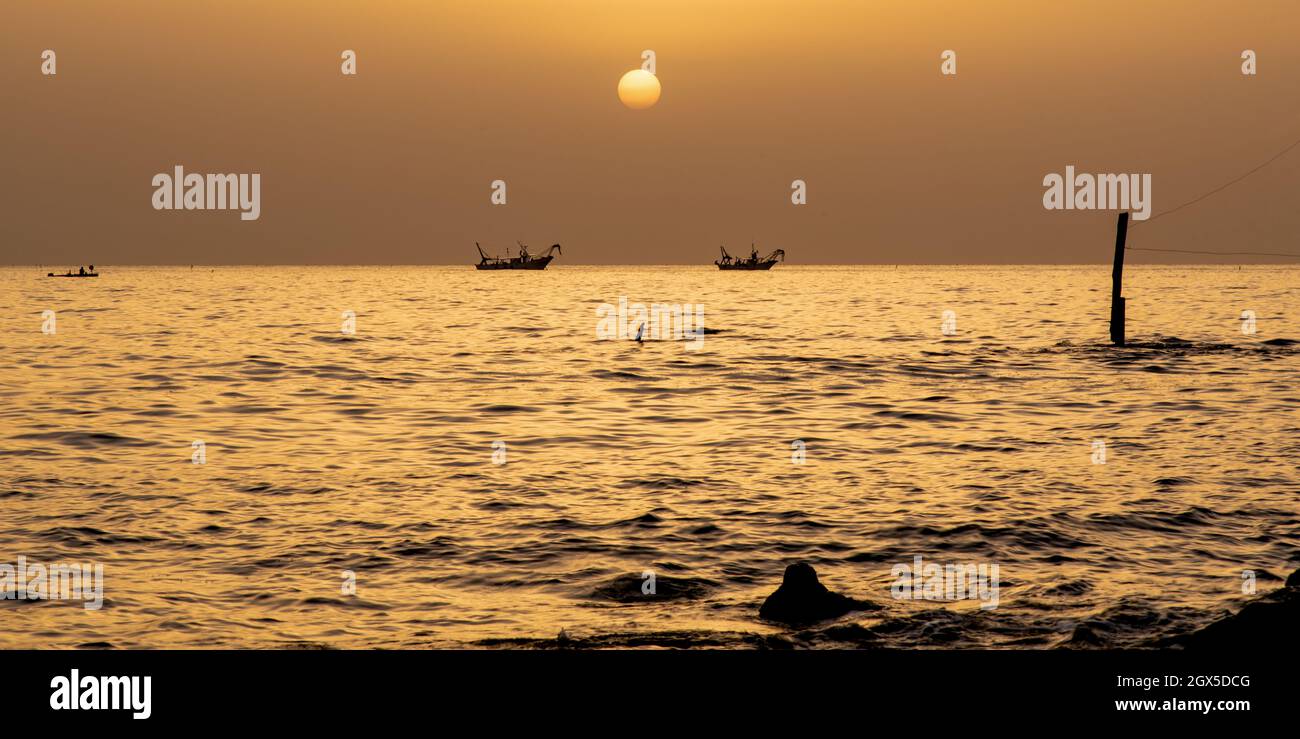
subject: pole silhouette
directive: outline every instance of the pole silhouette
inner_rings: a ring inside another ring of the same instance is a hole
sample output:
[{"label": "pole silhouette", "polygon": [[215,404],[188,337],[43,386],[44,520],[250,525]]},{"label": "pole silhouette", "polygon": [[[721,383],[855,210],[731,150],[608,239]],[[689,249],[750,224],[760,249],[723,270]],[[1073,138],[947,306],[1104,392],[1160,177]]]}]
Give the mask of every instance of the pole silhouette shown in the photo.
[{"label": "pole silhouette", "polygon": [[1126,298],[1122,297],[1122,279],[1127,228],[1130,214],[1126,212],[1121,212],[1118,217],[1115,244],[1115,251],[1112,275],[1112,291],[1110,321],[1110,338],[1115,346],[1125,346],[1126,341],[1125,330],[1126,313],[1125,308]]}]

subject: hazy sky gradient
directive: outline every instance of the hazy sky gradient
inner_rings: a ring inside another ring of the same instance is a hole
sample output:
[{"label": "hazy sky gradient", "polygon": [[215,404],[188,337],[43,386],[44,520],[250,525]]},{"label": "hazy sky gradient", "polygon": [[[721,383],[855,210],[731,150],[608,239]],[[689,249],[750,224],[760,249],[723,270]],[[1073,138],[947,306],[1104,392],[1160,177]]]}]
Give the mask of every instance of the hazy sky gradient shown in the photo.
[{"label": "hazy sky gradient", "polygon": [[[1294,2],[922,2],[600,1],[386,2],[53,2],[8,0],[0,33],[4,176],[0,185],[0,263],[56,265],[150,263],[470,263],[476,240],[499,251],[519,238],[538,248],[558,241],[566,247],[557,264],[709,263],[724,241],[734,253],[784,247],[792,263],[1078,263],[1110,260],[1114,214],[1044,211],[1042,177],[1073,163],[1082,172],[1152,172],[1156,214],[1241,174],[1300,137],[1300,7]],[[1198,205],[1136,229],[1132,246],[1298,252],[1299,148],[1257,174]],[[262,176],[262,218],[246,223],[235,212],[154,211],[150,178],[179,164],[194,172],[259,172]],[[639,64],[642,49],[656,50],[663,97],[652,110],[628,111],[615,97],[619,77]],[[1281,261],[1132,253],[1131,261]],[[509,205],[489,205],[490,181],[507,180]],[[807,180],[809,205],[790,205],[790,181]],[[341,50],[358,51],[358,76],[340,75]],[[939,75],[942,50],[958,52],[958,76]],[[40,75],[41,50],[58,52],[58,76]],[[1258,52],[1259,76],[1240,74],[1240,52]]]}]

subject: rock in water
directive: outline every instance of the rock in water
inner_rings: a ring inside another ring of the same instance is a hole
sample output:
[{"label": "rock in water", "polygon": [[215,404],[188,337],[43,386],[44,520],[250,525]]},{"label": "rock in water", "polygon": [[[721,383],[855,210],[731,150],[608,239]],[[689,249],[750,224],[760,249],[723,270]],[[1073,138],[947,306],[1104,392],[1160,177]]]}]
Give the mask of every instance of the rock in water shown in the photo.
[{"label": "rock in water", "polygon": [[786,568],[781,586],[766,599],[759,611],[760,618],[790,625],[810,624],[839,617],[853,611],[875,610],[880,607],[865,601],[859,601],[830,591],[820,583],[813,567],[806,563],[794,563]]},{"label": "rock in water", "polygon": [[1270,649],[1295,649],[1291,645],[1296,623],[1300,623],[1300,569],[1288,576],[1284,587],[1251,601],[1238,612],[1188,635],[1173,639],[1173,643],[1182,645],[1189,650],[1222,651],[1259,649],[1263,645]]}]

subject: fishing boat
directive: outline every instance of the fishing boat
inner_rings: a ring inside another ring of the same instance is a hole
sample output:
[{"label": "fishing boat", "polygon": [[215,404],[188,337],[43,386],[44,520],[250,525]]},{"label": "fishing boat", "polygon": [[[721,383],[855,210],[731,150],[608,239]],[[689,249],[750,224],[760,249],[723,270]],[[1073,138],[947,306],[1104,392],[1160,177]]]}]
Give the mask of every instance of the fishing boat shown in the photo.
[{"label": "fishing boat", "polygon": [[93,266],[91,271],[87,272],[83,270],[75,273],[70,270],[63,274],[57,274],[52,272],[47,273],[47,277],[63,277],[76,278],[99,277],[98,273],[93,271]]},{"label": "fishing boat", "polygon": [[759,257],[755,248],[751,244],[751,255],[746,258],[734,258],[726,251],[725,247],[720,247],[722,255],[720,259],[714,262],[720,270],[770,270],[777,261],[784,261],[785,253],[782,249],[778,249],[763,257]]},{"label": "fishing boat", "polygon": [[488,256],[477,242],[475,242],[482,260],[475,267],[479,270],[499,270],[503,269],[522,270],[544,270],[552,260],[554,253],[562,253],[560,244],[554,244],[540,255],[535,256],[530,254],[526,245],[518,241],[519,255],[515,257],[508,257],[501,258]]}]

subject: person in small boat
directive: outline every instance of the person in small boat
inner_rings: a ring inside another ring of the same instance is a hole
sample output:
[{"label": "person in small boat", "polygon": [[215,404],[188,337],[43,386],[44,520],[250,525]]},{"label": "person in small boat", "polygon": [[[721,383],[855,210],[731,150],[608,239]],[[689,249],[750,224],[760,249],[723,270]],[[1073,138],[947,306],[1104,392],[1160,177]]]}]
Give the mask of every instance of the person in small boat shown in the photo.
[{"label": "person in small boat", "polygon": [[94,274],[95,272],[95,268],[93,264],[89,266],[89,273]]},{"label": "person in small boat", "polygon": [[81,266],[79,266],[79,270],[78,274],[83,277],[86,273],[85,268]]}]

